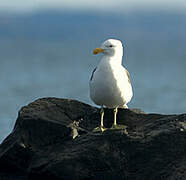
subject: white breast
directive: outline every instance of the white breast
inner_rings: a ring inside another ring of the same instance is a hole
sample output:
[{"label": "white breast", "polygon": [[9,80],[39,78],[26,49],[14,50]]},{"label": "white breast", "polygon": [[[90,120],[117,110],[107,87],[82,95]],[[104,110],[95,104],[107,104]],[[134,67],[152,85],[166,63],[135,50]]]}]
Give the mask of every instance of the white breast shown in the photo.
[{"label": "white breast", "polygon": [[127,75],[126,70],[123,66],[117,63],[112,63],[115,61],[109,61],[103,58],[94,73],[90,82],[90,96],[94,103],[98,105],[105,106],[109,108],[122,107],[128,103],[131,99],[133,94],[132,92],[132,88]]}]

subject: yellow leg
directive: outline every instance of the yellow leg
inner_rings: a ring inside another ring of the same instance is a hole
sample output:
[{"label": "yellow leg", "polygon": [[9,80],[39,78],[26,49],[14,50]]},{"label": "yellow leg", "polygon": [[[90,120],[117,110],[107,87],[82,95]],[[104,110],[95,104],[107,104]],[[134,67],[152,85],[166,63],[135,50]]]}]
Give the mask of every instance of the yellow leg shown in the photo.
[{"label": "yellow leg", "polygon": [[118,109],[116,106],[116,109],[115,107],[113,111],[114,115],[114,122],[111,128],[111,130],[126,130],[126,127],[128,126],[122,125],[117,125],[117,117]]},{"label": "yellow leg", "polygon": [[113,111],[114,113],[114,124],[112,125],[116,126],[117,124],[117,119],[116,121],[118,109],[116,106],[116,109],[115,107]]},{"label": "yellow leg", "polygon": [[92,131],[95,132],[101,131],[102,132],[106,130],[106,128],[104,128],[104,122],[103,124],[104,118],[104,109],[102,105],[100,112],[101,122],[100,123],[100,127],[99,127],[96,128]]},{"label": "yellow leg", "polygon": [[104,127],[103,121],[104,115],[104,110],[102,106],[100,111],[101,121],[101,125],[99,126]]}]

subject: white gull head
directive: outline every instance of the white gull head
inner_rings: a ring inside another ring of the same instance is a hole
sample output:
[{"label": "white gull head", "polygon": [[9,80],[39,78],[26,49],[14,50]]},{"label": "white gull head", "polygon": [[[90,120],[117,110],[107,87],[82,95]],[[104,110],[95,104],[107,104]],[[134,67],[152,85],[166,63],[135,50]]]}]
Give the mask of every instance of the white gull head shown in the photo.
[{"label": "white gull head", "polygon": [[112,60],[113,58],[122,60],[123,52],[123,47],[121,41],[114,39],[109,39],[105,41],[101,44],[100,48],[96,48],[93,52],[94,54],[103,53],[104,55],[109,57],[108,61],[109,60]]}]

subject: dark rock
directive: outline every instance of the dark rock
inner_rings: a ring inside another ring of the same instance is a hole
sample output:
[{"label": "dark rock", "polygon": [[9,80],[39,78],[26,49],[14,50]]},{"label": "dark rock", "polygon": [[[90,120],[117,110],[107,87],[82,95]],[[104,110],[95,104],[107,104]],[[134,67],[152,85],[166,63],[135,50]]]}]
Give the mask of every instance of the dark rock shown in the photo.
[{"label": "dark rock", "polygon": [[[146,114],[140,110],[120,109],[118,113],[118,124],[125,124],[127,127],[127,133],[123,130],[116,131],[112,130],[108,130],[103,133],[95,133],[91,131],[100,124],[100,120],[99,113],[99,109],[75,100],[51,98],[42,98],[22,108],[19,112],[17,120],[13,131],[3,142],[0,146],[0,179],[15,180],[21,180],[41,178],[46,179],[60,179],[64,180],[93,179],[98,180],[105,179],[110,180],[114,179],[123,180],[182,180],[186,179],[186,114],[174,115]],[[113,122],[113,115],[112,110],[105,109],[104,125],[109,128]]]}]

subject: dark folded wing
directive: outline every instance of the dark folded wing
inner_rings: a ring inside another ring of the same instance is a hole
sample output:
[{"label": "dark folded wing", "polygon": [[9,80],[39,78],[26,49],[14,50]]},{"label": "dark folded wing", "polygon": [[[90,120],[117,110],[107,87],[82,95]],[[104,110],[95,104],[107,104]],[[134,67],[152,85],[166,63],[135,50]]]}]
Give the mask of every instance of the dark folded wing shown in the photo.
[{"label": "dark folded wing", "polygon": [[96,72],[97,66],[93,71],[91,76],[90,81],[92,81],[95,70]]}]

